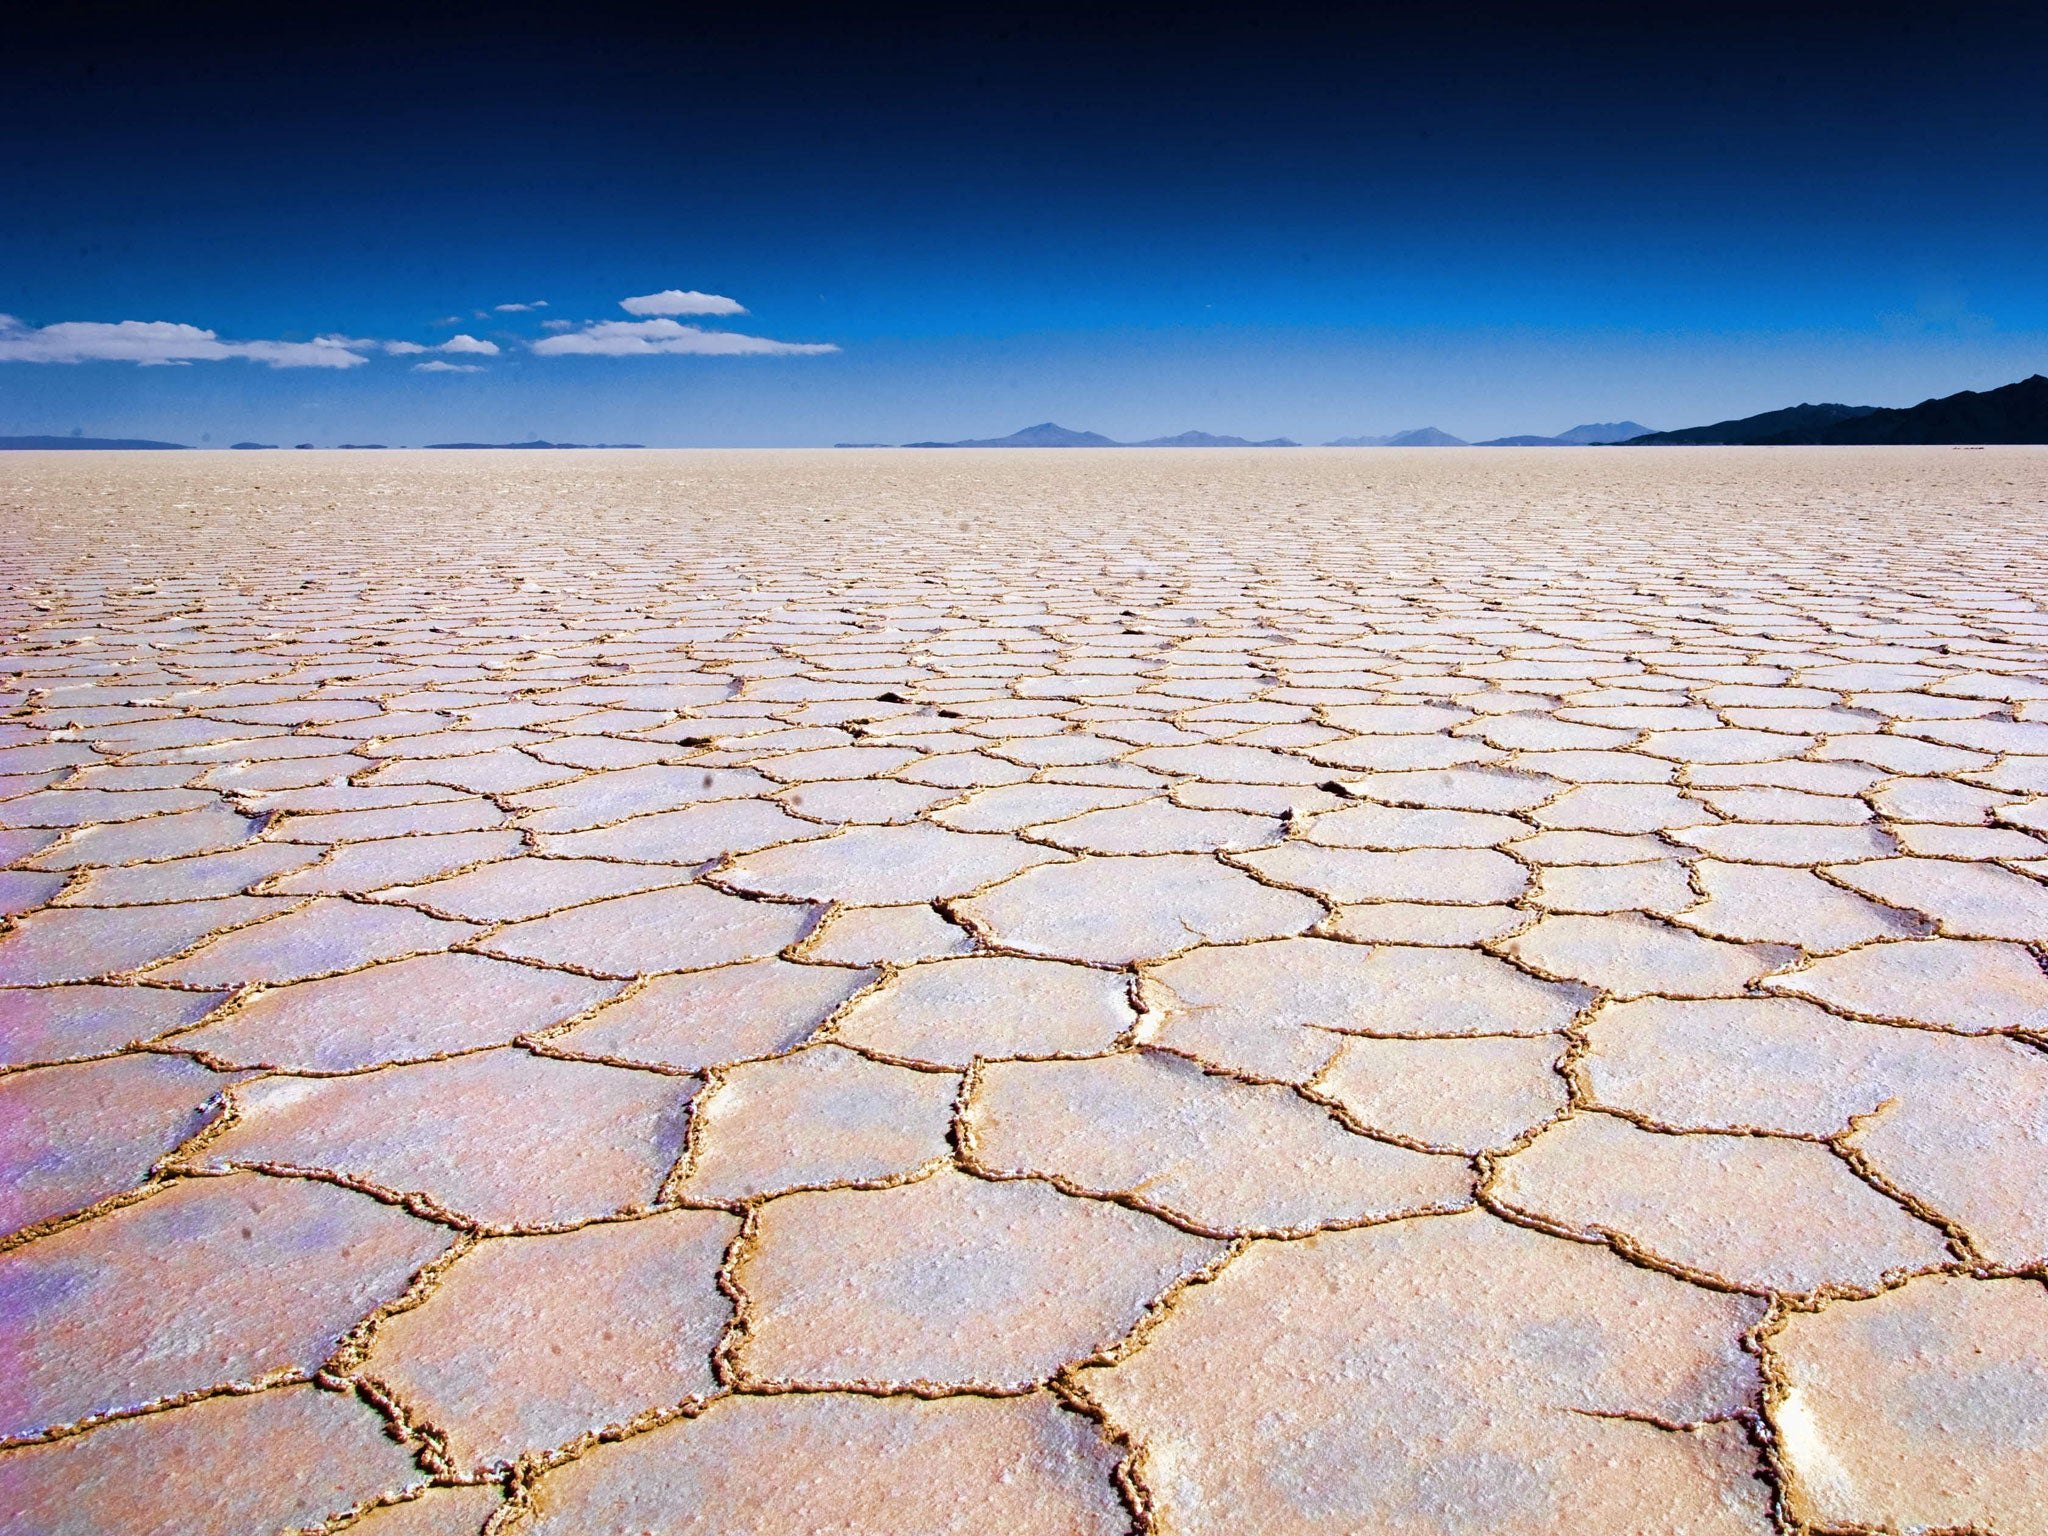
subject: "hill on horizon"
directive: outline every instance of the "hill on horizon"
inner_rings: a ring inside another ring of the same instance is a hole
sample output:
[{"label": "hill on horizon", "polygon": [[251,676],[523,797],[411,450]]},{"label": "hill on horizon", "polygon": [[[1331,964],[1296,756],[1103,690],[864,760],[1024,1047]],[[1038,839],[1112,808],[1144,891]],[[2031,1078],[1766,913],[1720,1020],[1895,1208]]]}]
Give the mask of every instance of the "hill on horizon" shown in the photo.
[{"label": "hill on horizon", "polygon": [[1481,442],[1475,446],[1589,446],[1618,444],[1650,433],[1651,429],[1632,421],[1612,423],[1589,423],[1576,426],[1556,436],[1518,435]]},{"label": "hill on horizon", "polygon": [[1986,391],[1963,391],[1900,408],[1807,403],[1758,415],[1630,439],[1629,446],[1746,444],[1750,446],[2048,444],[2048,378],[2038,373],[2023,380]]},{"label": "hill on horizon", "polygon": [[139,439],[97,438],[73,436],[28,435],[0,437],[0,450],[188,450],[188,444]]},{"label": "hill on horizon", "polygon": [[1648,434],[1627,440],[1629,446],[1684,445],[1758,445],[1778,440],[1811,441],[1812,435],[1842,422],[1875,413],[1878,408],[1831,403],[1803,403],[1796,406],[1697,427]]},{"label": "hill on horizon", "polygon": [[1654,430],[1630,419],[1618,422],[1580,424],[1559,435],[1557,441],[1577,445],[1607,445],[1619,443],[1641,435],[1646,435]]},{"label": "hill on horizon", "polygon": [[1021,429],[1005,437],[948,442],[930,441],[909,443],[902,446],[916,448],[1045,447],[1106,447],[1121,446],[1113,440],[1097,433],[1068,429],[1050,421]]},{"label": "hill on horizon", "polygon": [[1232,435],[1217,435],[1199,431],[1190,431],[1172,436],[1138,441],[1125,446],[1152,447],[1295,447],[1300,445],[1292,439],[1283,438],[1255,441]]},{"label": "hill on horizon", "polygon": [[[2036,374],[2020,381],[1987,391],[1967,391],[1929,399],[1911,407],[1878,409],[1838,423],[1811,441],[1836,445],[2048,444],[2048,377]],[[1781,437],[1776,442],[1808,440]]]},{"label": "hill on horizon", "polygon": [[[1098,433],[1069,429],[1052,422],[1043,422],[1020,430],[1005,437],[948,442],[928,441],[907,443],[901,446],[912,448],[1013,448],[1080,447],[1289,447],[1300,446],[1291,440],[1280,438],[1256,442],[1238,437],[1190,431],[1175,435],[1133,442],[1120,442]],[[838,446],[880,446],[847,444]]]},{"label": "hill on horizon", "polygon": [[1469,446],[1468,442],[1431,426],[1409,430],[1386,436],[1362,436],[1342,438],[1328,442],[1323,446],[1338,447],[1436,447]]}]

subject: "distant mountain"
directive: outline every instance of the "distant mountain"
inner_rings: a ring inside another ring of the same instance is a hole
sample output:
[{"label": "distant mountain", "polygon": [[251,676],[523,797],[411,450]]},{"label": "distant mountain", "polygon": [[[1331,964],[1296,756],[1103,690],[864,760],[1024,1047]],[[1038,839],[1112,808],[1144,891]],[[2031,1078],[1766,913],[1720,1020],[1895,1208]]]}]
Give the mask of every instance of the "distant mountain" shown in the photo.
[{"label": "distant mountain", "polygon": [[1702,444],[1789,445],[1868,445],[2048,444],[2048,377],[2037,374],[2021,381],[1984,392],[1968,391],[1929,399],[1907,409],[1808,403],[1743,419],[1631,439],[1630,445]]},{"label": "distant mountain", "polygon": [[1381,437],[1360,436],[1340,439],[1329,442],[1324,446],[1343,447],[1435,447],[1468,446],[1465,440],[1457,438],[1434,427],[1424,427]]},{"label": "distant mountain", "polygon": [[536,440],[530,441],[498,443],[464,442],[432,443],[423,446],[429,449],[456,450],[549,449],[634,449],[646,446],[638,443],[597,444],[563,443]]},{"label": "distant mountain", "polygon": [[1070,430],[1049,421],[1025,428],[1006,437],[952,442],[915,442],[903,446],[917,448],[1035,448],[1058,447],[1110,447],[1123,445],[1097,433]]},{"label": "distant mountain", "polygon": [[[908,443],[902,446],[913,448],[1149,447],[1162,448],[1199,447],[1299,447],[1293,440],[1279,438],[1254,442],[1240,437],[1196,431],[1134,442],[1121,442],[1093,432],[1077,431],[1047,422],[1023,429],[1006,437],[952,442],[929,441]],[[840,443],[834,447],[874,447],[885,445]]]},{"label": "distant mountain", "polygon": [[1173,436],[1139,441],[1128,445],[1143,447],[1295,447],[1300,445],[1291,439],[1279,438],[1255,442],[1234,436],[1212,434],[1199,431],[1189,431]]},{"label": "distant mountain", "polygon": [[186,449],[190,445],[149,440],[63,436],[0,436],[0,450],[159,450]]},{"label": "distant mountain", "polygon": [[377,443],[358,444],[354,443],[342,443],[335,446],[339,449],[346,450],[382,450],[388,448],[388,445]]},{"label": "distant mountain", "polygon": [[1652,430],[1634,422],[1583,424],[1555,436],[1519,435],[1484,441],[1476,446],[1580,446],[1615,444],[1648,434]]},{"label": "distant mountain", "polygon": [[1819,442],[1818,434],[1847,421],[1879,413],[1876,407],[1826,403],[1820,404],[1804,403],[1797,406],[1693,428],[1647,434],[1627,440],[1630,446],[1665,445],[1751,445],[1775,442]]},{"label": "distant mountain", "polygon": [[1830,444],[2048,444],[2048,378],[2038,374],[2021,381],[1985,392],[1965,391],[1945,397],[1933,398],[1909,408],[1875,410],[1838,423],[1817,436],[1806,438],[1777,437],[1773,442],[1814,442]]},{"label": "distant mountain", "polygon": [[233,450],[268,450],[275,449],[279,445],[254,442],[240,442],[230,445]]},{"label": "distant mountain", "polygon": [[1609,445],[1627,441],[1636,437],[1650,434],[1652,430],[1633,420],[1611,423],[1580,424],[1559,435],[1558,442],[1580,445]]}]

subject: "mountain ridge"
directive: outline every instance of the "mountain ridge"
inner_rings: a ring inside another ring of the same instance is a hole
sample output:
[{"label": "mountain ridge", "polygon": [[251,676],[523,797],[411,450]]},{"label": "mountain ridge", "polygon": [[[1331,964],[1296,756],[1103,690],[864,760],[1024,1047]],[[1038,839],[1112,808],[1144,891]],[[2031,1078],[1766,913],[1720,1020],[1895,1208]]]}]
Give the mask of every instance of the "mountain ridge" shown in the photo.
[{"label": "mountain ridge", "polygon": [[1803,403],[1799,405],[1696,427],[1648,434],[1627,440],[1626,446],[1708,445],[1760,445],[1782,435],[1817,432],[1847,420],[1874,413],[1879,408],[1831,403]]},{"label": "mountain ridge", "polygon": [[[1116,440],[1095,432],[1070,429],[1048,420],[1019,430],[1004,437],[950,441],[924,441],[902,444],[908,448],[1036,448],[1059,447],[1143,447],[1166,448],[1197,447],[1220,448],[1253,447],[1294,447],[1300,444],[1285,438],[1254,441],[1235,436],[1192,430],[1173,435],[1129,442]],[[835,444],[844,447],[881,445],[855,444]]]},{"label": "mountain ridge", "polygon": [[1807,403],[1751,416],[1630,439],[1628,446],[1746,445],[1751,446],[1796,446],[2048,444],[2048,376],[2037,373],[2016,382],[1983,391],[1965,390],[1899,408]]},{"label": "mountain ridge", "polygon": [[1649,434],[1651,430],[1634,421],[1605,423],[1583,423],[1555,436],[1517,435],[1480,442],[1475,446],[1595,446],[1619,444]]},{"label": "mountain ridge", "polygon": [[1113,447],[1122,445],[1098,433],[1068,429],[1049,421],[1024,428],[1001,438],[974,439],[949,442],[929,441],[907,443],[902,446],[913,448],[1061,447]]},{"label": "mountain ridge", "polygon": [[1380,437],[1362,436],[1342,438],[1328,442],[1323,446],[1334,447],[1441,447],[1470,446],[1467,441],[1444,432],[1432,425]]},{"label": "mountain ridge", "polygon": [[99,438],[41,435],[0,436],[0,451],[127,450],[188,450],[190,445],[142,439]]},{"label": "mountain ridge", "polygon": [[1933,397],[1911,407],[1878,410],[1840,422],[1825,432],[1819,440],[1830,445],[2048,444],[2048,377],[2039,374],[1987,391],[1961,391],[1945,397]]},{"label": "mountain ridge", "polygon": [[1137,441],[1124,445],[1139,447],[1296,447],[1300,444],[1285,437],[1259,441],[1248,440],[1238,436],[1213,434],[1192,430],[1172,436]]}]

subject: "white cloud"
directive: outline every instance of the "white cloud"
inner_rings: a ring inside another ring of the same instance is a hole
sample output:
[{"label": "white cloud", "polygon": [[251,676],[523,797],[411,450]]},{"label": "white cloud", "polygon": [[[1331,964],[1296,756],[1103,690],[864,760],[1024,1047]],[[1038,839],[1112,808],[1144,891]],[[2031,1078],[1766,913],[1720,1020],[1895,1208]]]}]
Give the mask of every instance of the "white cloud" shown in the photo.
[{"label": "white cloud", "polygon": [[812,355],[838,352],[838,346],[827,343],[794,343],[735,333],[709,331],[665,318],[639,321],[593,323],[580,330],[543,338],[530,344],[533,353],[544,356],[575,355],[633,356],[670,355]]},{"label": "white cloud", "polygon": [[215,331],[195,326],[164,321],[60,322],[37,328],[8,315],[0,315],[0,362],[71,363],[105,360],[126,361],[145,366],[183,365],[201,361],[242,360],[260,362],[274,368],[312,367],[347,368],[363,364],[373,342],[339,336],[326,336],[303,342],[269,340],[235,341],[221,339]]},{"label": "white cloud", "polygon": [[[163,321],[61,322],[39,327],[0,313],[0,362],[73,363],[102,360],[128,361],[143,366],[182,366],[198,362],[240,359],[278,368],[320,367],[342,369],[360,366],[375,352],[404,357],[444,354],[483,357],[502,355],[501,344],[462,331],[437,344],[324,335],[307,341],[229,340],[198,326]],[[730,298],[671,290],[621,301],[624,308],[651,318],[577,323],[555,318],[541,323],[548,334],[528,344],[536,355],[650,356],[655,355],[742,356],[815,355],[839,352],[835,344],[784,341],[678,322],[672,314],[745,314],[745,309]],[[428,360],[414,365],[416,372],[476,372],[473,366]],[[545,301],[497,306],[498,311],[528,311],[545,307]]]},{"label": "white cloud", "polygon": [[410,341],[397,340],[365,345],[379,345],[387,354],[406,356],[434,352],[455,354],[498,355],[501,350],[497,344],[461,332],[439,344],[430,346]]},{"label": "white cloud", "polygon": [[621,301],[621,308],[636,316],[674,316],[681,315],[730,316],[748,313],[745,307],[729,297],[696,291],[671,289],[657,293],[627,298]]},{"label": "white cloud", "polygon": [[527,312],[548,307],[548,301],[541,301],[502,303],[494,306],[494,313],[516,313]]}]

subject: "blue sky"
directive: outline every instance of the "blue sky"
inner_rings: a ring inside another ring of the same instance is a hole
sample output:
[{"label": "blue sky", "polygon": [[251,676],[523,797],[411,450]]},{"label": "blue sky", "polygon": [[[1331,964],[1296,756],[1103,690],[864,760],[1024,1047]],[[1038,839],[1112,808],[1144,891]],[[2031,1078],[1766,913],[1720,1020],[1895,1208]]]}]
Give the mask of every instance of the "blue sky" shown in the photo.
[{"label": "blue sky", "polygon": [[[647,22],[590,10],[573,34],[536,35],[502,9],[418,19],[372,7],[308,19],[212,6],[176,15],[100,0],[33,23],[31,77],[0,98],[0,197],[0,431],[297,442],[547,438],[757,446],[987,435],[1048,418],[1129,438],[1197,428],[1309,440],[1435,424],[1469,438],[1630,417],[1661,428],[1818,398],[1893,405],[2048,369],[2048,110],[2037,78],[2048,26],[2029,8],[1590,11],[1491,6],[1265,11],[1217,27],[1168,9],[970,13],[942,7]],[[628,312],[621,301],[671,290],[731,298],[743,314]],[[134,321],[197,327],[218,339],[57,329]],[[29,359],[156,349],[170,365]],[[705,333],[834,350],[731,353]]]}]

